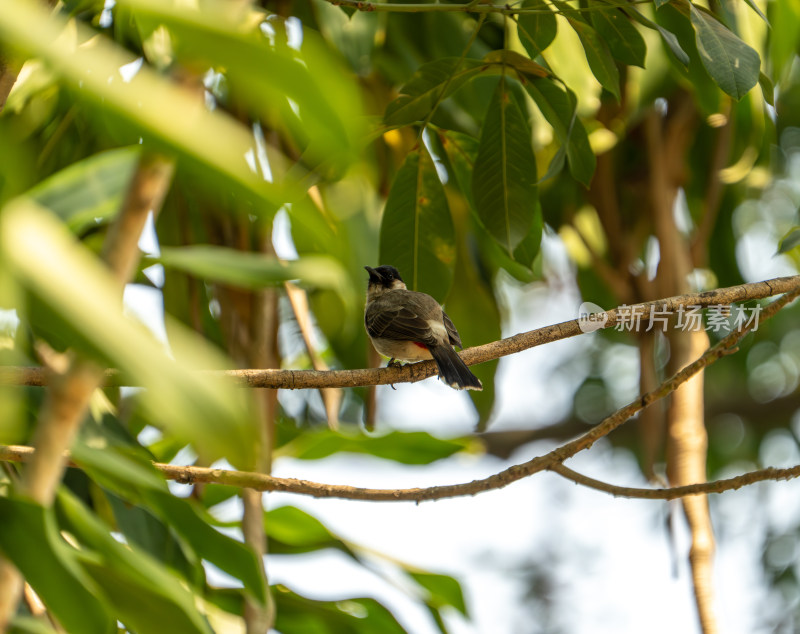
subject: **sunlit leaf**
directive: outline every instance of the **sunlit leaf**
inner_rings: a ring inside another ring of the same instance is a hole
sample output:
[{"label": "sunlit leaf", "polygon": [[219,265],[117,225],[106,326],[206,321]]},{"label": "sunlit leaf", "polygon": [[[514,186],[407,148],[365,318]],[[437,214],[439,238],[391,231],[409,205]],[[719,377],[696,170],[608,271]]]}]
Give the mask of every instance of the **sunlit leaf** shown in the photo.
[{"label": "sunlit leaf", "polygon": [[95,481],[118,494],[130,503],[143,504],[149,511],[162,519],[172,530],[189,544],[199,557],[212,563],[235,578],[241,580],[253,598],[263,601],[265,590],[254,553],[242,543],[217,531],[211,523],[211,518],[188,500],[177,498],[170,493],[162,476],[150,464],[118,451],[99,451],[79,445],[73,450],[73,457]]},{"label": "sunlit leaf", "polygon": [[421,147],[409,154],[395,178],[384,209],[380,233],[380,261],[384,264],[391,264],[397,268],[410,289],[428,293],[441,302],[451,286],[455,259],[454,229],[447,200],[433,160],[426,148]]},{"label": "sunlit leaf", "polygon": [[73,232],[80,234],[87,229],[101,222],[107,222],[120,208],[139,158],[141,147],[135,146],[103,152],[73,164],[43,181],[28,191],[27,195],[43,206],[48,208],[61,218]]},{"label": "sunlit leaf", "polygon": [[712,16],[689,2],[688,5],[692,24],[695,28],[697,45],[701,60],[707,71],[722,90],[738,101],[758,82],[761,62],[758,53]]},{"label": "sunlit leaf", "polygon": [[500,80],[482,126],[478,156],[475,163],[472,184],[473,198],[479,217],[492,236],[510,253],[527,234],[532,223],[536,197],[536,162],[531,143],[531,132],[526,118],[510,94],[510,87],[505,79]]},{"label": "sunlit leaf", "polygon": [[200,453],[211,458],[226,456],[233,462],[246,466],[251,464],[255,453],[255,431],[246,403],[246,395],[233,386],[196,371],[202,369],[224,369],[225,361],[202,340],[175,324],[171,329],[171,351],[185,366],[168,357],[166,351],[140,327],[122,315],[119,291],[105,268],[85,248],[81,247],[56,219],[30,201],[19,200],[8,205],[0,216],[0,249],[22,285],[52,310],[54,315],[87,343],[99,357],[120,370],[134,384],[145,388],[140,397],[154,420],[194,443]]},{"label": "sunlit leaf", "polygon": [[800,227],[793,227],[790,231],[785,234],[781,240],[777,252],[780,254],[786,253],[800,245]]},{"label": "sunlit leaf", "polygon": [[301,553],[328,548],[333,548],[344,552],[354,558],[356,557],[350,546],[329,531],[319,520],[300,509],[292,506],[282,506],[269,511],[265,512],[265,529],[270,541],[269,552],[278,554]]},{"label": "sunlit leaf", "polygon": [[405,634],[406,630],[400,625],[390,611],[374,599],[352,598],[340,601],[318,601],[306,598],[292,592],[284,586],[276,586],[274,592],[276,607],[276,615],[275,630],[282,632],[313,632],[317,634],[373,634],[377,632],[384,634]]},{"label": "sunlit leaf", "polygon": [[800,32],[797,27],[800,22],[800,6],[793,2],[776,2],[770,4],[769,9],[771,18],[771,28],[769,34],[769,42],[768,55],[771,62],[771,74],[776,80],[782,77],[787,64],[793,63],[800,40]]},{"label": "sunlit leaf", "polygon": [[286,188],[266,181],[248,166],[246,156],[253,152],[254,143],[249,130],[219,111],[209,112],[203,100],[179,88],[157,74],[146,66],[142,66],[130,80],[123,79],[119,68],[137,62],[136,57],[78,22],[70,23],[78,34],[78,40],[91,42],[77,47],[73,39],[63,35],[68,23],[37,4],[16,0],[10,0],[3,6],[3,19],[0,23],[0,40],[46,62],[53,72],[75,89],[74,95],[78,98],[102,106],[104,113],[116,115],[142,134],[146,135],[224,178],[228,185],[259,199],[270,201],[272,210],[298,194],[290,195]]},{"label": "sunlit leaf", "polygon": [[224,69],[230,91],[242,97],[252,109],[256,111],[274,127],[285,128],[289,124],[293,136],[319,161],[322,157],[347,162],[353,158],[353,145],[360,133],[359,99],[352,80],[336,62],[335,56],[321,41],[318,34],[307,28],[303,29],[301,42],[290,47],[285,26],[280,21],[271,20],[266,32],[273,31],[272,38],[265,34],[260,23],[266,16],[255,11],[234,22],[228,3],[207,1],[201,9],[191,10],[184,6],[150,0],[120,0],[120,5],[130,7],[138,20],[147,25],[146,37],[156,27],[166,27],[173,36],[171,41],[176,55],[196,65],[205,59],[209,66]]},{"label": "sunlit leaf", "polygon": [[48,608],[68,631],[78,634],[111,633],[114,620],[98,598],[100,594],[95,582],[84,570],[79,562],[81,555],[66,543],[59,534],[52,512],[30,501],[0,497],[0,550],[21,572]]},{"label": "sunlit leaf", "polygon": [[7,634],[58,634],[55,629],[42,621],[33,617],[16,617],[10,624],[7,630]]},{"label": "sunlit leaf", "polygon": [[255,290],[293,280],[297,280],[312,287],[330,289],[338,292],[345,303],[352,306],[355,302],[354,292],[347,273],[337,260],[326,256],[305,256],[297,260],[283,261],[268,255],[212,245],[191,245],[182,247],[162,247],[160,256],[154,259],[166,267],[183,271],[203,280],[220,282],[234,286]]},{"label": "sunlit leaf", "polygon": [[98,559],[88,559],[83,562],[83,567],[87,574],[92,577],[115,611],[121,621],[137,631],[168,634],[178,632],[210,634],[211,630],[206,620],[196,609],[194,597],[179,582],[179,578],[165,567],[135,547],[117,542],[98,518],[73,495],[62,490],[58,495],[57,508],[71,534],[80,542],[99,555]]},{"label": "sunlit leaf", "polygon": [[466,617],[468,616],[467,609],[460,583],[454,578],[450,576],[438,574],[415,572],[409,571],[409,575],[420,585],[428,591],[430,595],[428,602],[436,607],[449,606],[454,608]]},{"label": "sunlit leaf", "polygon": [[444,439],[433,436],[425,432],[400,432],[396,431],[380,436],[369,436],[324,430],[320,431],[304,431],[278,450],[278,454],[306,460],[316,460],[341,452],[365,454],[406,464],[422,465],[446,458],[458,452],[473,448],[467,439]]}]

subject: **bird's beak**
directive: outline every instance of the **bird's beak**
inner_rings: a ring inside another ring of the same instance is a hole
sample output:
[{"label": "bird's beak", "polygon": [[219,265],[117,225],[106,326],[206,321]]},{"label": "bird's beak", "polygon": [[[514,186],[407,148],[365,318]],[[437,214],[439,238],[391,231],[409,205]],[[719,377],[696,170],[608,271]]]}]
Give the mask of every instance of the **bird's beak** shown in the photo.
[{"label": "bird's beak", "polygon": [[370,283],[381,283],[382,279],[381,275],[374,269],[368,266],[363,267],[369,273]]}]

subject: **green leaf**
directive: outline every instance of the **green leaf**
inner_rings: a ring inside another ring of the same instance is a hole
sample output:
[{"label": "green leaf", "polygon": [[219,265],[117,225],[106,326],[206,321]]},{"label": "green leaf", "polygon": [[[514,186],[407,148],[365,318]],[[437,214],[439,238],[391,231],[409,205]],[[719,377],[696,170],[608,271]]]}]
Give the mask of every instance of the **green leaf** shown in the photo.
[{"label": "green leaf", "polygon": [[775,91],[774,85],[771,79],[767,75],[760,71],[759,76],[759,83],[761,87],[764,99],[770,106],[775,107],[774,99]]},{"label": "green leaf", "polygon": [[131,146],[103,152],[72,164],[41,182],[27,192],[28,196],[43,206],[48,208],[64,221],[71,231],[79,235],[88,229],[102,222],[107,222],[119,211],[137,164],[141,151],[141,146]]},{"label": "green leaf", "polygon": [[544,175],[537,181],[537,185],[541,184],[558,175],[563,170],[566,159],[566,148],[564,145],[560,145],[550,161]]},{"label": "green leaf", "polygon": [[503,67],[507,68],[511,66],[523,79],[547,77],[551,74],[545,67],[520,54],[515,51],[506,49],[500,49],[489,52],[485,55],[483,60],[487,63],[500,66],[499,71],[504,72]]},{"label": "green leaf", "polygon": [[[465,241],[459,249],[460,253],[455,282],[451,291],[446,300],[445,309],[457,327],[465,347],[476,346],[502,338],[500,312],[489,280],[485,279],[477,269],[470,253],[472,246]],[[498,362],[494,360],[489,362],[471,366],[470,370],[481,380],[484,389],[480,391],[470,391],[469,396],[479,415],[478,429],[484,429],[490,419],[495,403],[496,388],[495,379]],[[483,238],[494,246],[498,244],[489,237]]]},{"label": "green leaf", "polygon": [[195,9],[152,0],[121,0],[119,4],[130,8],[144,28],[143,41],[158,27],[166,27],[171,35],[170,41],[177,57],[194,65],[205,63],[214,68],[224,68],[228,89],[243,100],[274,128],[287,129],[318,162],[323,158],[346,164],[355,157],[354,145],[360,133],[359,95],[352,79],[337,62],[337,58],[312,29],[304,29],[302,40],[296,47],[288,46],[284,23],[275,19],[266,23],[275,35],[269,39],[261,29],[264,16],[254,12],[235,22],[227,3],[210,1]]},{"label": "green leaf", "polygon": [[421,586],[427,590],[430,595],[426,602],[437,608],[448,606],[452,607],[459,611],[463,616],[468,617],[467,608],[460,583],[454,577],[439,574],[412,572],[407,573]]},{"label": "green leaf", "polygon": [[7,631],[8,634],[58,634],[54,628],[38,619],[33,617],[17,617],[12,620]]},{"label": "green leaf", "polygon": [[570,24],[577,34],[583,47],[591,71],[600,84],[618,100],[620,99],[619,71],[613,57],[605,40],[601,38],[593,28],[584,22],[579,20],[568,18]]},{"label": "green leaf", "polygon": [[[268,182],[249,167],[245,157],[252,153],[254,144],[251,132],[232,118],[222,114],[220,110],[209,111],[201,99],[169,82],[145,64],[130,81],[122,81],[119,68],[137,61],[137,57],[78,21],[71,22],[69,28],[77,31],[77,37],[63,37],[67,22],[39,5],[19,0],[9,0],[3,6],[3,19],[0,23],[0,37],[5,43],[21,50],[28,56],[41,58],[57,75],[75,89],[73,96],[102,107],[104,116],[117,115],[136,133],[147,136],[206,168],[206,172],[223,178],[227,186],[258,200],[269,202],[268,209],[275,209],[289,199],[299,198],[302,194],[286,186]],[[91,39],[93,45],[76,47],[75,40],[82,42]]]},{"label": "green leaf", "polygon": [[129,498],[123,498],[110,491],[108,487],[91,486],[91,500],[94,508],[107,506],[108,516],[103,518],[114,530],[123,535],[126,543],[133,544],[180,576],[195,592],[203,592],[206,577],[201,558],[181,539],[177,536],[170,526],[149,508],[133,504]]},{"label": "green leaf", "polygon": [[521,42],[533,60],[542,53],[550,44],[554,40],[557,33],[557,21],[555,15],[543,0],[524,0],[520,7],[537,9],[540,13],[520,13],[517,18],[518,30]]},{"label": "green leaf", "polygon": [[119,450],[95,450],[79,444],[73,449],[73,458],[98,483],[119,495],[130,503],[142,505],[164,521],[167,526],[189,544],[196,554],[242,582],[250,595],[261,602],[265,601],[265,588],[255,554],[246,545],[216,530],[205,510],[184,499],[177,498],[170,493],[162,475],[146,460],[126,454]]},{"label": "green leaf", "polygon": [[622,63],[644,68],[646,52],[646,45],[642,36],[623,11],[617,9],[592,11],[591,14],[592,23],[598,34],[607,44],[614,58]]},{"label": "green leaf", "polygon": [[590,185],[596,165],[596,158],[589,142],[588,136],[582,122],[577,116],[577,100],[571,91],[563,89],[550,78],[533,80],[525,83],[524,87],[554,131],[556,137],[565,149],[571,173],[575,178],[586,187]]},{"label": "green leaf", "polygon": [[364,454],[405,464],[422,465],[446,458],[461,451],[474,449],[469,439],[441,439],[424,432],[402,432],[396,431],[380,436],[370,436],[325,430],[312,432],[306,430],[277,451],[277,455],[289,456],[305,460],[316,460],[341,452]]},{"label": "green leaf", "polygon": [[268,255],[212,245],[192,245],[180,247],[162,247],[160,256],[154,259],[166,267],[183,271],[203,280],[220,282],[245,289],[257,290],[266,286],[279,285],[287,281],[298,280],[307,286],[335,290],[349,307],[354,307],[356,300],[350,279],[342,265],[336,259],[326,256],[305,256],[297,260],[283,261]]},{"label": "green leaf", "polygon": [[711,77],[723,91],[738,101],[758,82],[760,70],[760,58],[757,52],[738,38],[735,34],[709,14],[689,2],[688,5],[692,24],[696,33],[696,40],[701,61]]},{"label": "green leaf", "polygon": [[787,64],[791,64],[795,58],[800,40],[800,32],[797,27],[800,22],[800,6],[793,2],[775,2],[769,7],[771,18],[771,28],[769,32],[769,46],[766,53],[770,62],[770,69],[772,77],[777,78],[783,77]]},{"label": "green leaf", "polygon": [[696,41],[697,35],[690,19],[688,5],[679,3],[682,0],[675,0],[675,2],[667,5],[656,12],[656,18],[659,24],[670,32],[674,34],[682,49],[689,58],[689,65],[685,64],[676,58],[671,58],[679,63],[673,65],[679,77],[691,84],[694,90],[695,98],[702,112],[706,115],[719,112],[723,102],[723,94],[709,74],[701,60],[701,55],[698,50]]},{"label": "green leaf", "polygon": [[777,253],[779,254],[783,254],[788,252],[800,245],[800,227],[793,227],[790,231],[786,233],[780,241]]},{"label": "green leaf", "polygon": [[423,146],[409,154],[394,179],[383,214],[380,231],[380,263],[396,266],[410,289],[428,293],[441,302],[446,296],[452,282],[456,254],[453,223],[443,186],[439,178],[433,159]]},{"label": "green leaf", "polygon": [[114,608],[115,615],[132,630],[166,634],[177,632],[208,634],[212,632],[204,617],[196,610],[194,596],[180,583],[180,579],[166,568],[131,544],[122,544],[113,538],[103,523],[71,493],[63,490],[58,493],[57,508],[67,524],[67,530],[83,545],[93,550],[100,557],[83,561],[83,568],[89,576],[93,577],[101,593]]},{"label": "green leaf", "polygon": [[649,19],[633,7],[629,6],[625,10],[628,15],[641,24],[651,29],[658,31],[662,39],[667,46],[679,62],[686,66],[690,64],[690,57],[681,46],[675,34]]},{"label": "green leaf", "polygon": [[486,228],[505,250],[511,253],[528,232],[532,223],[536,197],[536,163],[531,144],[531,132],[526,118],[511,95],[508,81],[504,77],[498,84],[485,118],[481,133],[479,150],[474,167],[472,186],[473,197],[478,215]]},{"label": "green leaf", "polygon": [[589,66],[594,76],[604,88],[619,100],[620,98],[619,71],[605,39],[599,36],[597,32],[584,18],[581,13],[562,0],[553,0],[553,4],[560,10],[580,39]]},{"label": "green leaf", "polygon": [[425,119],[433,107],[481,72],[483,61],[467,58],[444,58],[422,65],[413,76],[400,90],[400,96],[387,106],[384,118],[384,124],[392,126],[408,125]]},{"label": "green leaf", "polygon": [[274,593],[276,608],[275,631],[294,633],[339,634],[405,634],[404,630],[389,610],[373,599],[353,598],[340,601],[317,601],[306,598],[294,593],[282,586],[276,586]]},{"label": "green leaf", "polygon": [[266,532],[270,540],[269,552],[279,554],[293,554],[304,553],[329,548],[340,550],[352,557],[357,558],[355,554],[347,544],[338,537],[334,535],[316,518],[298,508],[291,506],[282,506],[266,512],[264,518]]},{"label": "green leaf", "polygon": [[80,342],[100,359],[121,371],[134,384],[145,388],[139,397],[154,421],[186,439],[190,439],[204,457],[212,460],[223,456],[245,468],[253,464],[255,457],[255,427],[249,411],[247,395],[230,383],[216,379],[197,370],[225,369],[227,363],[202,339],[177,324],[169,323],[171,357],[144,329],[123,315],[120,298],[121,291],[104,266],[69,234],[64,226],[51,215],[30,201],[16,200],[5,207],[0,215],[0,252],[21,284],[52,312],[51,328],[65,330],[77,346]]},{"label": "green leaf", "polygon": [[0,550],[21,572],[48,608],[67,631],[76,634],[109,634],[116,630],[113,619],[103,603],[98,600],[99,590],[93,580],[84,571],[78,560],[91,556],[79,552],[68,546],[59,533],[51,512],[31,501],[0,497]]},{"label": "green leaf", "polygon": [[534,261],[538,255],[540,250],[543,230],[543,221],[541,207],[537,200],[536,210],[534,216],[534,221],[530,231],[523,241],[514,249],[513,256],[516,261],[532,270]]},{"label": "green leaf", "polygon": [[438,136],[450,163],[451,172],[455,177],[456,184],[470,205],[474,208],[474,203],[472,197],[472,178],[475,160],[478,153],[479,142],[476,138],[460,132],[449,130],[438,130]]}]

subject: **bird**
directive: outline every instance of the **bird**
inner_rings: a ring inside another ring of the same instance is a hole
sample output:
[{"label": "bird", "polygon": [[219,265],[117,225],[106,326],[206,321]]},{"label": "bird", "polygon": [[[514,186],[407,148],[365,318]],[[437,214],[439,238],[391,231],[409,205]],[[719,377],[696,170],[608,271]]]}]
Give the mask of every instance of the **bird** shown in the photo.
[{"label": "bird", "polygon": [[410,362],[433,359],[437,365],[440,378],[453,389],[483,390],[481,382],[469,369],[452,346],[463,348],[457,329],[440,304],[430,295],[420,292],[408,290],[398,270],[394,266],[382,265],[375,268],[364,266],[369,275],[365,313],[365,325],[372,344],[379,353],[390,358],[389,365],[396,365],[398,360]]}]

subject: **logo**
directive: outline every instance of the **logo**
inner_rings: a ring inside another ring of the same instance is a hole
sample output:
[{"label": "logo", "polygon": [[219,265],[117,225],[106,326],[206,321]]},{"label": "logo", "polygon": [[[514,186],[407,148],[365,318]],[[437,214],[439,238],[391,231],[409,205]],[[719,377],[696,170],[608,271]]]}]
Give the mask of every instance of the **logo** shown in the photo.
[{"label": "logo", "polygon": [[608,320],[608,316],[602,307],[590,302],[584,302],[579,306],[578,313],[578,324],[581,331],[585,333],[593,332],[604,327]]}]

